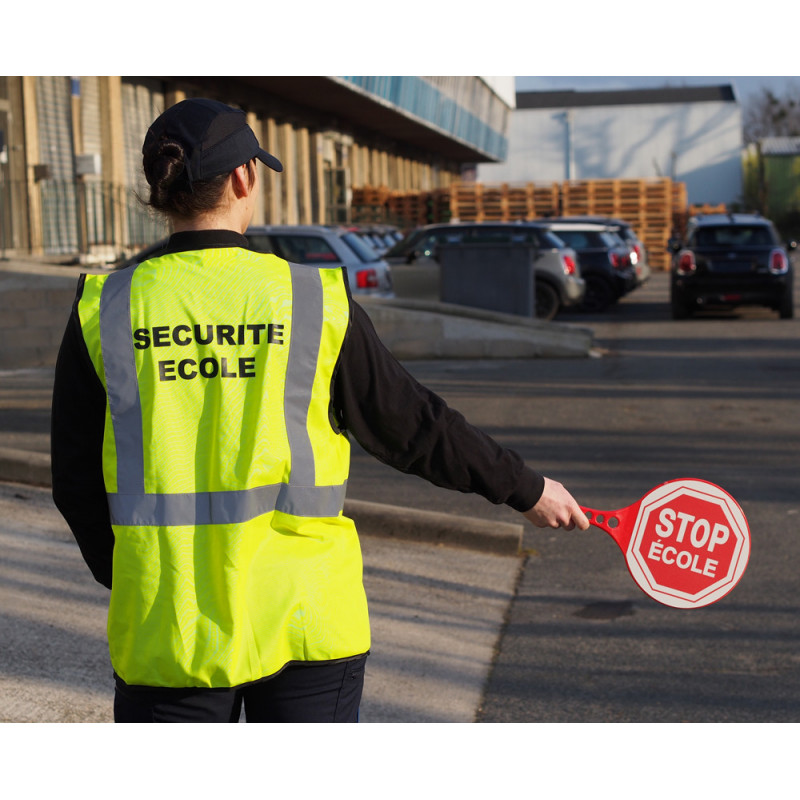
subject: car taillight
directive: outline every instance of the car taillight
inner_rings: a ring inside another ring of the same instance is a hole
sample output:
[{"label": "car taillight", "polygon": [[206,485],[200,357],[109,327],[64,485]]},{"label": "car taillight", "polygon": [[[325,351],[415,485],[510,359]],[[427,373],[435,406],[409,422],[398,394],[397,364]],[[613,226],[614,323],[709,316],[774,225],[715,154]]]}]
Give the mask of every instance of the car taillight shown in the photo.
[{"label": "car taillight", "polygon": [[361,289],[375,288],[379,287],[377,273],[374,269],[364,269],[358,271],[356,274],[356,281],[357,287]]},{"label": "car taillight", "polygon": [[636,257],[636,262],[633,263],[638,263],[642,261],[642,246],[636,243],[633,247]]},{"label": "car taillight", "polygon": [[640,261],[640,252],[638,246],[631,246],[629,254],[629,260],[632,265],[637,265]]},{"label": "car taillight", "polygon": [[693,251],[686,250],[681,252],[678,259],[677,272],[681,274],[686,275],[693,273],[696,269],[696,265]]},{"label": "car taillight", "polygon": [[784,251],[779,249],[775,249],[770,254],[769,265],[769,269],[772,274],[783,274],[787,272],[789,266],[787,257]]},{"label": "car taillight", "polygon": [[574,275],[576,272],[576,265],[575,261],[573,257],[566,254],[562,256],[562,261],[563,267],[565,274],[570,275]]},{"label": "car taillight", "polygon": [[609,251],[609,259],[612,266],[616,269],[624,268],[630,264],[630,260],[629,256],[618,251]]}]

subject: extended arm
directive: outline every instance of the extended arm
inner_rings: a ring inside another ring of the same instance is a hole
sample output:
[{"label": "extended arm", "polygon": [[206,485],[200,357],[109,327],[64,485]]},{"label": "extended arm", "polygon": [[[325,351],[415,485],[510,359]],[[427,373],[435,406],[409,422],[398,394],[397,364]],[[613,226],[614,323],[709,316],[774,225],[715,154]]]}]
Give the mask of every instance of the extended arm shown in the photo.
[{"label": "extended arm", "polygon": [[467,422],[461,414],[448,406],[443,399],[416,381],[388,351],[380,341],[366,313],[357,303],[353,303],[352,322],[342,353],[342,360],[334,384],[334,407],[336,415],[366,451],[398,470],[416,475],[445,488],[478,493],[494,504],[504,503],[525,515],[534,525],[586,529],[588,522],[575,501],[561,485],[542,476],[527,466],[516,452],[502,447],[492,438]]}]

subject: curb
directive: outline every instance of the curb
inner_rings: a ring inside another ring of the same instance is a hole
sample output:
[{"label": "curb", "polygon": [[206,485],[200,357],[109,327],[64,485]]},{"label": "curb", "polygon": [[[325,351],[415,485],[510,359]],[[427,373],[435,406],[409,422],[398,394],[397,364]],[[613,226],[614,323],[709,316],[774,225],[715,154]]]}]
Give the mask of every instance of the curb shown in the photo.
[{"label": "curb", "polygon": [[472,518],[355,500],[345,500],[344,514],[354,520],[360,534],[459,547],[500,555],[519,555],[522,550],[523,525]]},{"label": "curb", "polygon": [[[522,550],[523,525],[483,520],[364,501],[345,499],[344,513],[354,520],[361,535],[456,547],[500,555],[519,555]],[[51,466],[49,453],[36,452],[0,447],[0,481],[44,487],[51,487]]]},{"label": "curb", "polygon": [[594,343],[594,333],[591,328],[552,321],[544,321],[503,313],[446,303],[365,296],[355,298],[368,314],[381,340],[397,358],[410,360],[435,358],[456,359],[512,358],[585,358],[590,356]]},{"label": "curb", "polygon": [[51,486],[51,463],[49,453],[19,450],[14,448],[0,447],[0,481],[12,483],[19,483],[47,487]]}]

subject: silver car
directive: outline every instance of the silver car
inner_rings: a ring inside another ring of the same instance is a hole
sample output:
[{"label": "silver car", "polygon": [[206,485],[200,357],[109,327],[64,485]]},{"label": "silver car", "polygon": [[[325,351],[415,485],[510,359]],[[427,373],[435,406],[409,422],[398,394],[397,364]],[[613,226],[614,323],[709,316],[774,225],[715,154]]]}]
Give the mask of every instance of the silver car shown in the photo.
[{"label": "silver car", "polygon": [[[346,266],[351,293],[393,297],[389,265],[374,252],[357,234],[338,227],[307,225],[262,225],[249,227],[245,234],[252,249],[258,252],[272,253],[291,262],[319,266]],[[113,265],[113,269],[121,269],[159,255],[167,245],[168,239],[164,238],[131,256]]]},{"label": "silver car", "polygon": [[355,294],[367,294],[392,297],[392,286],[389,264],[355,233],[342,227],[315,225],[259,225],[248,228],[245,234],[253,251],[272,253],[291,262],[321,267],[330,266],[346,266],[351,290]]},{"label": "silver car", "polygon": [[441,289],[441,269],[436,257],[437,247],[453,244],[507,244],[520,243],[533,245],[535,249],[534,271],[536,318],[551,321],[563,307],[577,306],[583,299],[585,287],[578,258],[575,252],[549,230],[546,224],[520,222],[494,223],[469,222],[435,224],[417,228],[384,255],[392,270],[392,282],[396,296],[439,301]]}]

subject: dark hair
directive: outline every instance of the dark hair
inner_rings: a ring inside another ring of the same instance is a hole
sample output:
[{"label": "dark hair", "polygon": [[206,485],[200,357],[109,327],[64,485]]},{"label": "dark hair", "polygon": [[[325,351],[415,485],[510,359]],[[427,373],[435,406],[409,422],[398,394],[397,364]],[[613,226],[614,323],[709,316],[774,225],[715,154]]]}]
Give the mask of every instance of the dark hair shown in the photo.
[{"label": "dark hair", "polygon": [[[190,182],[188,173],[185,167],[185,152],[181,143],[173,139],[160,139],[146,149],[143,155],[143,164],[145,176],[150,187],[150,198],[147,205],[169,216],[185,219],[215,209],[220,203],[228,174],[221,175],[205,181]],[[248,171],[251,182],[253,179],[253,165],[248,161]]]}]

